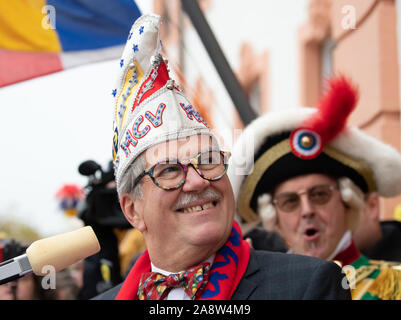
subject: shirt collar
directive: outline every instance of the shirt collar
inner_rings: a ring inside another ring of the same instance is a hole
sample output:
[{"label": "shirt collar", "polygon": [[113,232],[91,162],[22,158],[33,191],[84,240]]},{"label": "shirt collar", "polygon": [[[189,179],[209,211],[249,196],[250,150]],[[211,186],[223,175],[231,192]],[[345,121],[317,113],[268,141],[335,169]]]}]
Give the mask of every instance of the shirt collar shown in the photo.
[{"label": "shirt collar", "polygon": [[[157,273],[159,273],[165,276],[167,276],[171,274],[175,274],[180,272],[171,272],[161,269],[157,267],[152,263],[151,264],[151,271]],[[212,265],[215,257],[215,254],[214,254],[207,259],[201,262],[201,263],[206,262]]]}]

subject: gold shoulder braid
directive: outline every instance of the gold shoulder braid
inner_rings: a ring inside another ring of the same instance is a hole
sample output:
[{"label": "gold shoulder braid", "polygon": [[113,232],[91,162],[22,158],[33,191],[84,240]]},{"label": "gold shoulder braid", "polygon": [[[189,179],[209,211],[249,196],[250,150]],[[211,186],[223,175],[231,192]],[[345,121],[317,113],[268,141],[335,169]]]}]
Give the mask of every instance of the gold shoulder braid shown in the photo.
[{"label": "gold shoulder braid", "polygon": [[375,295],[384,300],[401,300],[401,264],[394,262],[380,261],[374,260],[370,260],[372,264],[378,265],[381,270],[379,275],[370,287],[368,291],[371,295]]},{"label": "gold shoulder braid", "polygon": [[358,299],[366,292],[366,288],[372,283],[373,279],[367,279],[369,275],[370,275],[376,270],[380,268],[375,265],[365,265],[358,268],[352,268],[356,271],[353,273],[350,269],[346,268],[346,265],[344,269],[341,262],[337,260],[332,261],[341,267],[347,278],[349,284],[354,286],[351,291],[353,300]]},{"label": "gold shoulder braid", "polygon": [[373,265],[365,265],[367,266],[362,266],[357,269],[356,268],[355,280],[355,284],[357,284],[359,283],[370,275],[376,270],[379,269],[379,266]]},{"label": "gold shoulder braid", "polygon": [[[355,281],[353,284],[354,286],[351,291],[353,301],[354,300],[360,300],[365,293],[373,282],[374,280],[369,278],[369,277],[374,271],[378,270],[378,266],[364,265],[355,270]],[[349,281],[352,285],[352,279],[349,279]]]}]

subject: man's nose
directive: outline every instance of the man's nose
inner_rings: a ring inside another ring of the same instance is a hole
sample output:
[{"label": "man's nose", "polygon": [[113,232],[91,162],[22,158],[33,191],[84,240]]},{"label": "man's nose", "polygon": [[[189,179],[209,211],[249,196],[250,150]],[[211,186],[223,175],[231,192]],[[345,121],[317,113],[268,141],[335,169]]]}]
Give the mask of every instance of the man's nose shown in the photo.
[{"label": "man's nose", "polygon": [[193,192],[202,191],[211,184],[210,183],[209,181],[201,177],[195,169],[190,165],[189,165],[185,182],[182,189],[185,192]]},{"label": "man's nose", "polygon": [[314,214],[314,207],[313,205],[306,194],[301,194],[300,197],[301,215],[301,217],[305,218],[312,217]]}]

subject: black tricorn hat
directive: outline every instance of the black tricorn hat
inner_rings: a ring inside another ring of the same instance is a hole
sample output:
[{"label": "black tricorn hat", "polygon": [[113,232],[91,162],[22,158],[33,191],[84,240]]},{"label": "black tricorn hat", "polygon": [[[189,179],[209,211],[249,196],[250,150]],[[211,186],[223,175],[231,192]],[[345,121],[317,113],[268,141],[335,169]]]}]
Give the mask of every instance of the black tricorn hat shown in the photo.
[{"label": "black tricorn hat", "polygon": [[[257,207],[257,200],[260,195],[272,192],[278,184],[296,176],[311,173],[321,173],[336,177],[349,177],[364,193],[376,191],[382,196],[391,197],[401,193],[401,155],[392,147],[364,133],[355,127],[345,126],[345,120],[354,107],[347,105],[345,113],[343,104],[356,104],[357,94],[344,78],[331,82],[330,89],[321,101],[318,108],[289,108],[281,111],[271,112],[258,118],[248,125],[233,147],[231,161],[228,172],[237,202],[237,213],[247,222],[258,220]],[[355,97],[341,97],[343,86],[348,87],[349,93]],[[341,113],[339,118],[336,112]]]}]

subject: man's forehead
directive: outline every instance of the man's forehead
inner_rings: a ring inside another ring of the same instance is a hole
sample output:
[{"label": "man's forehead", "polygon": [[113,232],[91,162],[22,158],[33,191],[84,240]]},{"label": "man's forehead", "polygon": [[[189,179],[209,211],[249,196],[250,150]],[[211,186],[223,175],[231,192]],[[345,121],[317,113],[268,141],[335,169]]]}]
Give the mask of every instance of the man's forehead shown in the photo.
[{"label": "man's forehead", "polygon": [[174,139],[163,142],[156,145],[150,148],[145,151],[145,157],[147,164],[153,164],[159,161],[164,160],[168,158],[185,159],[190,158],[202,151],[210,150],[215,147],[217,147],[217,145],[214,141],[211,136],[207,135],[194,135],[187,137],[178,139]]}]

